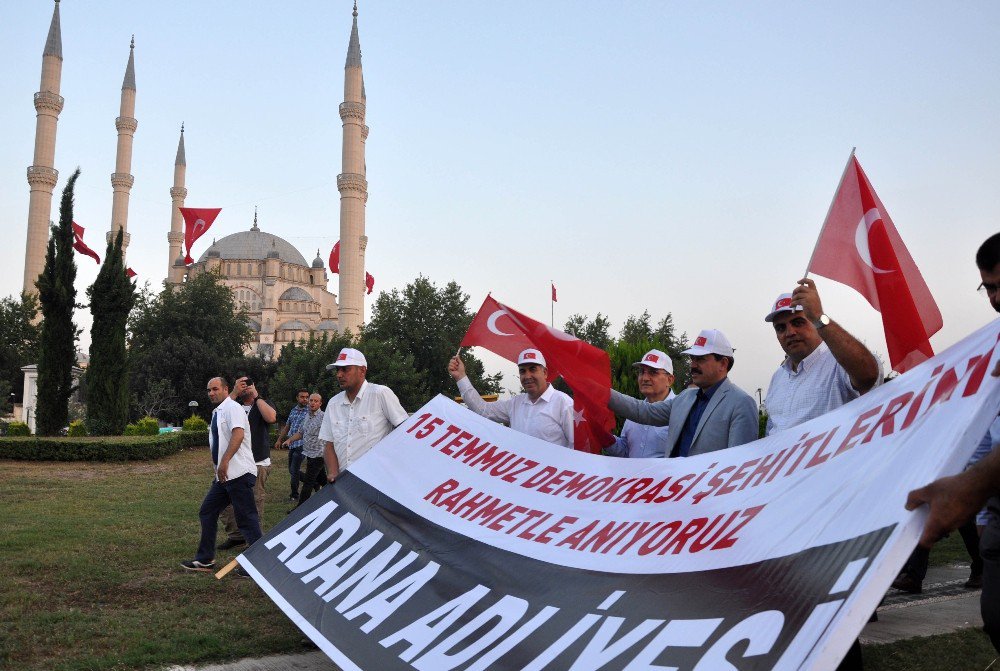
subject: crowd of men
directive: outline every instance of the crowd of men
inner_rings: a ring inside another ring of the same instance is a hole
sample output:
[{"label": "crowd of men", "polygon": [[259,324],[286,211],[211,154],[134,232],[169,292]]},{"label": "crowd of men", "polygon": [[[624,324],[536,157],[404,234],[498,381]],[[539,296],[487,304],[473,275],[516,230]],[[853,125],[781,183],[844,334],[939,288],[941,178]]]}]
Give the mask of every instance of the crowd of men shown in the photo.
[{"label": "crowd of men", "polygon": [[[728,379],[735,364],[734,347],[721,331],[706,328],[683,353],[689,358],[691,385],[675,395],[672,360],[664,351],[652,349],[633,365],[642,400],[611,390],[609,408],[627,421],[604,453],[619,458],[681,458],[716,451],[757,440],[759,431],[758,407],[752,397]],[[835,409],[882,384],[885,375],[878,357],[825,312],[814,280],[802,278],[792,292],[780,294],[764,315],[786,357],[771,377],[766,399],[768,435],[789,429]],[[368,362],[358,349],[344,348],[326,370],[334,371],[341,390],[323,409],[321,395],[301,388],[273,447],[289,449],[290,502],[301,506],[319,487],[332,482],[408,417],[390,388],[366,381]],[[216,475],[200,509],[201,539],[194,559],[181,564],[191,571],[213,570],[218,519],[222,518],[228,538],[217,547],[224,550],[252,543],[262,536],[264,491],[271,465],[268,426],[277,420],[274,406],[260,397],[251,379],[239,376],[231,388],[223,376],[208,382],[208,396],[215,405],[210,426],[210,448]],[[1000,422],[998,418],[982,441],[975,464],[960,475],[940,480],[910,494],[909,508],[929,503],[931,512],[921,543],[925,550],[947,532],[971,521],[989,499],[979,520],[984,529],[969,586],[979,587],[978,571],[982,570],[982,611],[986,630],[1000,651],[1000,449]],[[509,399],[485,402],[468,378],[461,356],[453,357],[447,366],[467,407],[482,416],[558,446],[573,448],[573,399],[551,385],[543,352],[526,348],[516,359],[522,392]],[[976,257],[984,291],[995,311],[1000,311],[1000,237],[998,233],[983,243]],[[840,668],[861,668],[860,648],[856,643]]]}]

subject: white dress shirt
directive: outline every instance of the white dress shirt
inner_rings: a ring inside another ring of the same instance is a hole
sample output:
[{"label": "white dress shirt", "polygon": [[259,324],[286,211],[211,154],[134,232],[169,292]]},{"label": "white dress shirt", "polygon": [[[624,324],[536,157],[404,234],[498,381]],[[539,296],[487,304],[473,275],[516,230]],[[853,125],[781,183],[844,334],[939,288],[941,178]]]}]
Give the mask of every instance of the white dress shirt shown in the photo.
[{"label": "white dress shirt", "polygon": [[496,422],[505,424],[518,431],[564,447],[573,448],[573,436],[574,416],[572,399],[566,394],[549,385],[544,393],[533,403],[527,393],[522,393],[512,398],[490,402],[483,400],[466,376],[457,382],[458,388],[467,407],[478,414]]},{"label": "white dress shirt", "polygon": [[341,470],[346,469],[408,417],[393,391],[385,386],[364,381],[353,402],[348,400],[346,391],[339,393],[327,405],[318,439],[324,442],[332,442]]},{"label": "white dress shirt", "polygon": [[[240,446],[231,458],[227,468],[226,479],[233,480],[248,473],[257,474],[257,468],[253,457],[249,422],[246,413],[241,405],[228,396],[212,411],[215,418],[218,435],[216,470],[229,446],[233,431],[238,428],[243,429],[243,438]],[[212,446],[212,436],[210,428],[209,432],[210,454]]]},{"label": "white dress shirt", "polygon": [[[767,435],[787,429],[831,411],[860,396],[860,392],[852,387],[848,373],[836,360],[825,341],[797,365],[796,370],[792,370],[791,362],[787,357],[772,377],[766,398],[766,409],[768,414]],[[882,384],[883,372],[881,362],[873,355],[878,367],[878,374],[875,386]]]}]

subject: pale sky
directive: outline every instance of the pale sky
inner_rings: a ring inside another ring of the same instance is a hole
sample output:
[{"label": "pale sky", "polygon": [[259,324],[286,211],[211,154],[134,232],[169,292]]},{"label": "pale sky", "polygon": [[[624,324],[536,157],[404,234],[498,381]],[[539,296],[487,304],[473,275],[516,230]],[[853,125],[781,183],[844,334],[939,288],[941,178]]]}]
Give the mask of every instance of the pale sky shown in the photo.
[{"label": "pale sky", "polygon": [[[376,291],[404,286],[422,272],[440,285],[454,278],[469,295],[475,310],[489,291],[499,300],[543,321],[549,320],[549,280],[557,285],[556,325],[573,313],[609,315],[616,333],[627,316],[648,309],[655,321],[670,311],[680,331],[721,328],[737,348],[733,381],[751,393],[766,386],[782,354],[764,317],[772,300],[801,277],[852,145],[938,302],[945,326],[931,341],[938,352],[996,316],[978,293],[973,255],[980,242],[996,231],[1000,202],[999,4],[992,2],[779,3],[579,2],[360,2],[359,23],[368,106],[367,270],[376,277]],[[337,238],[343,69],[351,23],[351,2],[136,2],[64,0],[60,5],[64,59],[56,153],[59,177],[52,218],[66,177],[80,165],[75,218],[101,256],[110,219],[120,90],[133,32],[136,40],[137,130],[133,149],[128,264],[157,288],[166,275],[173,164],[181,121],[186,124],[188,206],[224,208],[210,233],[194,247],[198,257],[215,238],[250,228],[256,204],[262,229],[288,239],[309,259],[327,254]],[[53,4],[36,0],[8,3],[0,13],[0,128],[0,215],[6,244],[0,246],[0,297],[21,290],[35,114],[32,104]],[[888,360],[879,316],[859,295],[829,280],[817,277],[826,312]],[[95,263],[78,255],[80,301],[98,271]],[[492,369],[510,373],[514,365],[488,358]]]}]

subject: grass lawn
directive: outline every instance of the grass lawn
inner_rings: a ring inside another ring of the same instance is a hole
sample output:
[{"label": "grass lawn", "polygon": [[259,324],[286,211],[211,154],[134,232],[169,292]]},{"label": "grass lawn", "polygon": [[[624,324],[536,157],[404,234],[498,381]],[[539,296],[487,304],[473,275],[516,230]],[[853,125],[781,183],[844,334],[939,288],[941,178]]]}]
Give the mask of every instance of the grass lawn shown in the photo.
[{"label": "grass lawn", "polygon": [[[150,462],[110,463],[26,462],[0,461],[0,504],[4,513],[0,527],[0,669],[82,671],[164,668],[173,664],[197,664],[310,649],[303,636],[253,582],[232,577],[217,582],[211,574],[185,572],[177,563],[194,556],[199,534],[197,511],[212,476],[204,447]],[[982,632],[972,629],[952,634],[864,648],[866,671],[982,670],[997,656]],[[269,529],[285,515],[288,490],[287,452],[274,452],[264,524]],[[956,533],[932,552],[931,563],[968,562],[968,557]],[[231,551],[216,556],[220,567],[236,554]]]},{"label": "grass lawn", "polygon": [[[178,562],[194,557],[199,535],[198,508],[212,478],[209,458],[203,447],[154,461],[116,464],[0,461],[0,504],[4,513],[0,527],[0,668],[69,670],[130,669],[211,661],[305,649],[304,636],[252,581],[231,577],[217,582],[212,574],[184,572]],[[278,523],[288,508],[287,451],[274,453],[264,527]],[[225,565],[237,552],[229,551],[217,555],[217,566]]]}]

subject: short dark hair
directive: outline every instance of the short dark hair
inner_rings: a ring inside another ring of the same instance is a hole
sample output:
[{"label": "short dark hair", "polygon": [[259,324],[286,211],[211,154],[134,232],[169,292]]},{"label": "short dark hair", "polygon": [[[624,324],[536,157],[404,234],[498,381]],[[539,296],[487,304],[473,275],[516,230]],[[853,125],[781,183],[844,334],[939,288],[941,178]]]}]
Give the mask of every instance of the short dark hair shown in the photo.
[{"label": "short dark hair", "polygon": [[307,388],[299,388],[296,392],[296,396],[297,396],[302,393],[305,393],[309,396],[310,392]]},{"label": "short dark hair", "polygon": [[220,374],[213,377],[212,379],[219,379],[224,387],[228,389],[232,387],[231,386],[229,380],[225,375]]},{"label": "short dark hair", "polygon": [[713,352],[712,356],[718,361],[720,361],[724,359],[728,362],[727,366],[727,372],[730,372],[733,368],[735,361],[734,357],[730,356],[726,356],[715,354]]},{"label": "short dark hair", "polygon": [[977,266],[980,270],[989,271],[993,270],[1000,261],[1000,232],[988,238],[979,248],[976,254],[976,262]]}]

